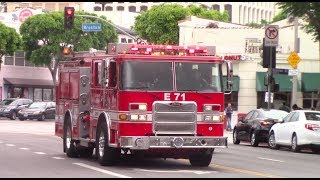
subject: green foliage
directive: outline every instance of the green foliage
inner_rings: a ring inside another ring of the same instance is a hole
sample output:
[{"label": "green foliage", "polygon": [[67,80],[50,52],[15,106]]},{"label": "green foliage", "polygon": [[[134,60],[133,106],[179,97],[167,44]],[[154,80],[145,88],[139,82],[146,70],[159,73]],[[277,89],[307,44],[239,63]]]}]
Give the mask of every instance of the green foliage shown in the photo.
[{"label": "green foliage", "polygon": [[245,25],[251,27],[256,28],[260,28],[264,26],[263,24],[260,24],[252,22],[250,23],[248,23]]},{"label": "green foliage", "polygon": [[290,16],[300,17],[301,18],[308,23],[308,24],[304,26],[305,31],[309,34],[310,34],[314,37],[315,41],[320,41],[320,3],[318,2],[298,2],[300,3],[294,2],[278,2],[277,5],[282,9],[284,13],[289,15]]},{"label": "green foliage", "polygon": [[277,22],[283,20],[287,18],[287,14],[286,13],[285,14],[283,10],[281,11],[276,15],[273,17],[272,23],[275,22]]},{"label": "green foliage", "polygon": [[153,6],[153,7],[137,16],[133,28],[138,35],[140,37],[147,40],[149,42],[156,44],[173,44],[177,45],[179,40],[179,30],[178,21],[182,20],[191,15],[203,18],[222,21],[227,21],[229,17],[227,12],[222,13],[222,14],[217,11],[213,10],[207,10],[202,7],[198,7],[194,5],[191,5],[185,8],[183,6],[176,4],[172,4],[164,3],[157,6]]},{"label": "green foliage", "polygon": [[[115,42],[117,39],[117,34],[114,28],[105,22],[100,21],[93,19],[85,19],[82,17],[75,17],[74,26],[73,30],[64,31],[64,12],[52,12],[50,13],[42,14],[38,14],[33,16],[29,18],[21,25],[20,30],[22,37],[24,50],[26,51],[26,58],[32,62],[37,65],[43,64],[48,65],[51,63],[52,57],[58,58],[58,60],[62,60],[61,56],[61,52],[60,44],[63,43],[70,44],[74,45],[74,51],[88,51],[90,47],[97,49],[104,49],[109,42]],[[81,27],[84,22],[90,23],[95,22],[102,23],[102,32],[82,32]],[[94,14],[87,13],[81,12],[75,12],[75,14],[85,15],[90,15],[97,16]],[[42,43],[42,45],[38,45],[38,41]]]},{"label": "green foliage", "polygon": [[[21,44],[22,42],[20,36],[16,31],[14,28],[9,27],[5,25],[0,22],[0,61],[5,54],[13,55],[15,51],[20,49],[21,48]],[[1,60],[0,62],[1,64]]]}]

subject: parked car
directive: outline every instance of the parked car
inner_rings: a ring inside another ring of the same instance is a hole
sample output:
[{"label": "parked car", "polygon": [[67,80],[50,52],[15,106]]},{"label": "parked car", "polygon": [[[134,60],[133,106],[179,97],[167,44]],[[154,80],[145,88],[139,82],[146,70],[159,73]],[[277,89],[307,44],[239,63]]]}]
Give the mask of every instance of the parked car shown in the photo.
[{"label": "parked car", "polygon": [[46,119],[54,119],[55,117],[55,102],[49,101],[47,102],[34,102],[31,104],[26,108],[20,111],[19,110],[18,117],[21,120],[29,119],[31,120],[33,119],[37,119],[40,121],[42,121]]},{"label": "parked car", "polygon": [[292,151],[299,152],[303,148],[307,148],[305,147],[311,148],[312,152],[319,153],[320,151],[320,111],[304,110],[297,110],[289,113],[283,120],[276,124],[270,129],[269,138],[268,144],[270,148],[274,149],[278,149],[282,146],[286,146],[291,147]]},{"label": "parked car", "polygon": [[274,109],[266,110],[268,109],[256,109],[251,111],[244,117],[241,117],[239,121],[235,126],[233,130],[233,143],[235,144],[239,144],[241,140],[242,141],[246,141],[251,143],[251,146],[257,146],[261,142],[268,142],[269,132],[270,128],[279,120],[284,118],[288,113],[288,112],[280,110]]},{"label": "parked car", "polygon": [[8,98],[1,101],[0,110],[0,117],[7,117],[13,120],[15,120],[17,116],[17,113],[22,109],[26,107],[33,102],[31,99],[21,98]]}]

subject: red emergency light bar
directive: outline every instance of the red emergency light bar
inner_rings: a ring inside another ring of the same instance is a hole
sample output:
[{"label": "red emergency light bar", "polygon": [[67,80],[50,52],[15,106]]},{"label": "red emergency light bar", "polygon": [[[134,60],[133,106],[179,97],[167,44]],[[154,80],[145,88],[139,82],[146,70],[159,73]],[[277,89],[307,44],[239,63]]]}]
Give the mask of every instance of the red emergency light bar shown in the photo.
[{"label": "red emergency light bar", "polygon": [[163,55],[195,55],[197,54],[206,55],[208,51],[206,46],[189,46],[185,47],[181,46],[165,45],[134,45],[130,48],[131,52],[132,53],[139,54],[158,55],[156,54]]}]

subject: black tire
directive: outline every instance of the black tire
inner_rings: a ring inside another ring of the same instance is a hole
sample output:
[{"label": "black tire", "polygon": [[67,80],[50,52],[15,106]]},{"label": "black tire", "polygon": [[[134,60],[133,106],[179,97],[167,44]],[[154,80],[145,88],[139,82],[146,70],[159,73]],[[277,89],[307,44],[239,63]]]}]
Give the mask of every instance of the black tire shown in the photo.
[{"label": "black tire", "polygon": [[189,157],[189,161],[192,166],[203,167],[208,167],[210,164],[212,159],[213,151],[214,150],[209,150],[211,151],[202,154],[192,155]]},{"label": "black tire", "polygon": [[63,138],[63,144],[64,152],[66,152],[67,156],[71,158],[78,157],[78,152],[77,154],[76,149],[74,143],[75,143],[73,139],[72,141],[72,136],[71,121],[69,116],[66,120],[64,127]]},{"label": "black tire", "polygon": [[240,142],[239,138],[238,137],[238,133],[236,129],[234,129],[233,132],[233,144],[239,144]]},{"label": "black tire", "polygon": [[250,138],[250,142],[251,146],[256,147],[257,147],[259,143],[259,139],[258,139],[256,131],[253,131],[251,134]]},{"label": "black tire", "polygon": [[11,114],[10,118],[11,120],[15,120],[17,116],[17,114],[14,110]]},{"label": "black tire", "polygon": [[41,114],[40,119],[39,117],[38,121],[44,121],[46,117],[45,118],[45,114]]},{"label": "black tire", "polygon": [[279,149],[280,147],[280,146],[276,144],[275,139],[275,135],[273,131],[269,134],[268,143],[269,148],[274,149]]},{"label": "black tire", "polygon": [[300,152],[301,150],[301,149],[297,144],[298,140],[296,134],[293,134],[291,144],[291,150],[294,152]]},{"label": "black tire", "polygon": [[26,119],[24,118],[19,118],[20,121],[24,121]]},{"label": "black tire", "polygon": [[120,158],[120,153],[121,153],[120,149],[109,147],[108,142],[108,130],[106,122],[103,122],[99,124],[97,128],[96,141],[96,154],[99,164],[103,166],[111,166],[116,164]]},{"label": "black tire", "polygon": [[320,152],[320,147],[311,147],[312,152],[316,154],[319,154]]}]

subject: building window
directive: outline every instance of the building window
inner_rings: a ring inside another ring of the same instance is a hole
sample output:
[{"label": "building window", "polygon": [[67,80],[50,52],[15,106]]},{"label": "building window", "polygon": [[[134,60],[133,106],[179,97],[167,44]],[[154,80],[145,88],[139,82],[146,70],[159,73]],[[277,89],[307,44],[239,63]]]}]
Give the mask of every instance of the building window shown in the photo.
[{"label": "building window", "polygon": [[24,55],[24,51],[19,51],[15,52],[15,66],[24,66],[24,58],[25,60]]},{"label": "building window", "polygon": [[230,103],[232,104],[232,109],[235,111],[239,110],[238,109],[238,92],[236,91],[234,91],[230,94],[226,94],[225,97],[225,102],[224,107],[227,107],[227,104]]},{"label": "building window", "polygon": [[136,12],[136,7],[134,6],[129,6],[129,12]]},{"label": "building window", "polygon": [[121,43],[127,43],[127,42],[126,38],[121,38]]},{"label": "building window", "polygon": [[5,63],[3,64],[8,65],[13,65],[14,64],[14,60],[13,56],[7,55],[5,57]]},{"label": "building window", "polygon": [[43,101],[51,101],[53,99],[52,96],[52,89],[43,89]]},{"label": "building window", "polygon": [[220,11],[220,5],[215,4],[215,5],[212,6],[213,10]]},{"label": "building window", "polygon": [[55,6],[55,3],[45,3],[45,10],[50,11],[55,11],[56,10]]},{"label": "building window", "polygon": [[140,9],[140,11],[147,11],[148,9],[148,7],[146,6],[141,6]]},{"label": "building window", "polygon": [[108,6],[104,9],[107,11],[113,11],[113,7],[109,6]]},{"label": "building window", "polygon": [[228,18],[229,22],[232,22],[232,5],[228,4],[225,5],[225,10],[228,11],[229,16],[229,20]]},{"label": "building window", "polygon": [[118,6],[117,9],[119,11],[124,11],[124,7],[122,6]]},{"label": "building window", "polygon": [[310,93],[303,93],[303,109],[311,109],[312,107],[316,108],[318,97],[318,96],[316,92],[312,92]]},{"label": "building window", "polygon": [[132,39],[128,39],[128,43],[133,43],[133,40]]},{"label": "building window", "polygon": [[97,6],[95,6],[94,9],[94,11],[101,11],[101,7]]},{"label": "building window", "polygon": [[34,95],[33,100],[36,101],[42,101],[42,89],[40,88],[34,88]]}]

